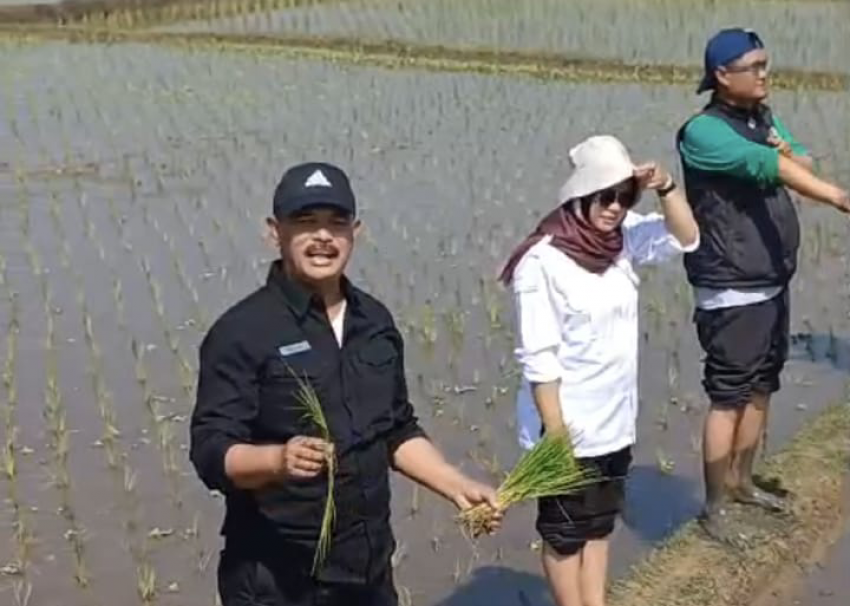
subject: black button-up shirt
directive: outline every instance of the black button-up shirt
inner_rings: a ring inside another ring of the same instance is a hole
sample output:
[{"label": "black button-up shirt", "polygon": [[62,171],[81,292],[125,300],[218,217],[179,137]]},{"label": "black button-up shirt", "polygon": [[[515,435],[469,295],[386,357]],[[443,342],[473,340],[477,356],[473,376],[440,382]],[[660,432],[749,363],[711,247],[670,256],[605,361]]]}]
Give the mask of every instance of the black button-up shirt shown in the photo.
[{"label": "black button-up shirt", "polygon": [[409,401],[404,373],[403,342],[388,310],[380,302],[343,280],[346,305],[342,346],[338,343],[321,302],[285,276],[280,261],[272,265],[266,285],[228,310],[212,327],[201,344],[197,402],[191,425],[191,460],[207,488],[220,490],[226,497],[227,510],[222,531],[228,551],[284,563],[289,571],[309,574],[327,495],[326,473],[314,479],[285,481],[257,490],[239,490],[228,480],[224,468],[225,453],[232,444],[280,444],[297,435],[318,435],[294,396],[298,387],[293,371],[310,381],[321,402],[338,458],[335,492],[336,518],[330,552],[318,578],[330,582],[369,583],[385,574],[395,545],[389,523],[390,513],[389,471],[394,450],[409,438],[424,435]]}]

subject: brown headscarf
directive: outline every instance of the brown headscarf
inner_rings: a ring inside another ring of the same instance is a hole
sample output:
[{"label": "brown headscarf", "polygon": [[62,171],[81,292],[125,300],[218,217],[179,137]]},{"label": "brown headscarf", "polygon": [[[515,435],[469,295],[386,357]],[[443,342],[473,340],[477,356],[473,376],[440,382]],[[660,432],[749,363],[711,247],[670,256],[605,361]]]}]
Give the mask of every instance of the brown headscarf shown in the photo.
[{"label": "brown headscarf", "polygon": [[623,236],[621,226],[609,232],[603,232],[593,227],[582,214],[580,208],[573,209],[573,205],[581,205],[580,200],[566,202],[541,220],[537,227],[511,254],[499,278],[505,285],[509,285],[512,280],[515,268],[528,250],[546,236],[552,236],[551,245],[570,257],[580,266],[590,272],[599,274],[603,273],[612,265],[623,249]]}]

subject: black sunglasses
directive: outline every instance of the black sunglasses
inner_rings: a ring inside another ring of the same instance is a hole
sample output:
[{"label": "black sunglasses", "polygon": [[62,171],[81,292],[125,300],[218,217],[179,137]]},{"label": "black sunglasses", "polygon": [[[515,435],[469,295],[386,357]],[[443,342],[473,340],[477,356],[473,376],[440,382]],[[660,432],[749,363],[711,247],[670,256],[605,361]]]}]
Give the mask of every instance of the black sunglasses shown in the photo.
[{"label": "black sunglasses", "polygon": [[636,190],[632,188],[626,189],[610,188],[597,193],[595,199],[602,206],[606,208],[610,206],[616,201],[622,208],[629,209],[636,204],[638,196]]}]

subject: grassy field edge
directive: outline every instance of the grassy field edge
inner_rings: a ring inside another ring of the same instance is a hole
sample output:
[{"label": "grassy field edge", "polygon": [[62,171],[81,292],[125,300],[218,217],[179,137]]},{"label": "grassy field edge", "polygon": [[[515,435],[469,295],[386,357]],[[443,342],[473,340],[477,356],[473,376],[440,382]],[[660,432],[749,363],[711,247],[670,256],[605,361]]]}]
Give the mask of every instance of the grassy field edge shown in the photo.
[{"label": "grassy field edge", "polygon": [[835,537],[847,513],[845,505],[847,480],[850,469],[850,404],[840,404],[832,407],[809,422],[786,449],[770,457],[760,468],[762,477],[781,477],[783,487],[794,495],[794,515],[757,543],[738,550],[721,546],[706,539],[694,521],[686,525],[662,546],[657,548],[612,587],[610,606],[742,606],[760,603],[787,584],[789,575],[795,576],[803,572]]}]

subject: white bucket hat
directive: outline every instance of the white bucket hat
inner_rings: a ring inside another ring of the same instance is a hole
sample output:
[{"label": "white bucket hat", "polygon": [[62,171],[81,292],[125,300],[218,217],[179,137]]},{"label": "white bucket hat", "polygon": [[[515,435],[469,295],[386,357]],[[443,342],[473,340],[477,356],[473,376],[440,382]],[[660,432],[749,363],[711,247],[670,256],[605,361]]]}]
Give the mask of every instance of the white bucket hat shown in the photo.
[{"label": "white bucket hat", "polygon": [[561,204],[608,188],[634,176],[635,167],[626,148],[617,138],[607,135],[599,135],[588,138],[571,149],[569,155],[573,171],[561,188],[559,194],[559,200]]}]

